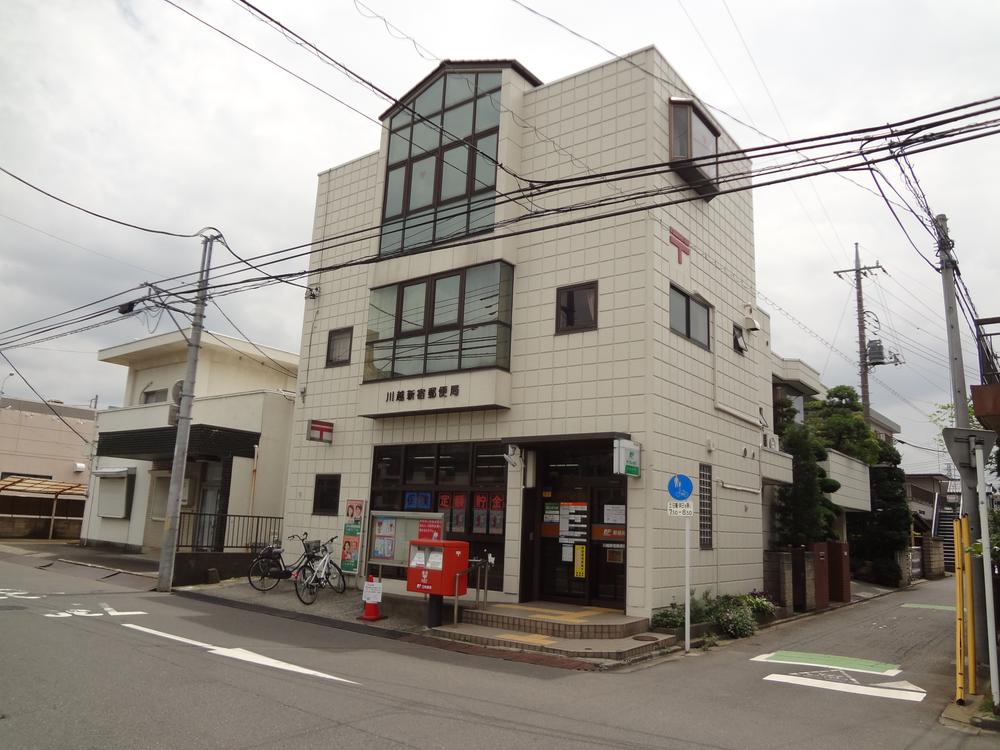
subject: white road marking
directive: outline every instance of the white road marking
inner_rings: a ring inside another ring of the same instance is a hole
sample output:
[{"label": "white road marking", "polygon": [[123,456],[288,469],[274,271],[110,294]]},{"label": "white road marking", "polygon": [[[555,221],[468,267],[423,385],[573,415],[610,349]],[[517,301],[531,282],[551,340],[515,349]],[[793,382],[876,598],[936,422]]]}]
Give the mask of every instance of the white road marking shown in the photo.
[{"label": "white road marking", "polygon": [[101,608],[110,616],[126,616],[145,615],[148,613],[144,611],[118,611],[116,610],[106,603],[100,603]]},{"label": "white road marking", "polygon": [[907,681],[903,680],[902,681],[875,683],[872,687],[892,688],[896,689],[913,691],[924,692],[923,689]]},{"label": "white road marking", "polygon": [[239,660],[292,672],[321,678],[352,685],[361,684],[356,682],[267,657],[241,648],[224,648],[200,642],[133,624],[122,623],[123,627],[206,649],[211,653]]},{"label": "white road marking", "polygon": [[925,697],[926,693],[920,689],[892,689],[884,687],[856,685],[813,679],[791,675],[771,674],[763,678],[764,680],[789,684],[812,687],[835,691],[900,700],[920,702]]},{"label": "white road marking", "polygon": [[812,666],[830,669],[835,669],[890,677],[895,676],[901,673],[902,669],[890,669],[882,671],[878,670],[871,670],[837,664],[814,662],[810,661],[785,659],[775,656],[775,652],[773,652],[750,658],[753,661],[765,662],[773,664],[789,664],[803,666]]},{"label": "white road marking", "polygon": [[11,598],[16,599],[26,599],[31,600],[44,598],[44,595],[31,595],[26,590],[14,589],[0,588],[0,600]]}]

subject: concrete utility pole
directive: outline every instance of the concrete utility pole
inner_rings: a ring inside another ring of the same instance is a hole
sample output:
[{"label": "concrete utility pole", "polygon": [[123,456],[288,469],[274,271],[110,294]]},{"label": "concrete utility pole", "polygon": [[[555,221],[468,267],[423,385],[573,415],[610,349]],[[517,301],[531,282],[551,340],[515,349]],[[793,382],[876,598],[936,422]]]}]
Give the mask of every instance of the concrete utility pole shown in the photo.
[{"label": "concrete utility pole", "polygon": [[864,322],[864,307],[862,283],[862,276],[876,270],[885,270],[878,262],[873,266],[860,266],[859,244],[855,242],[855,261],[854,268],[834,271],[835,275],[849,274],[853,273],[856,293],[857,320],[859,349],[859,367],[862,405],[865,422],[870,424],[870,396],[868,374],[869,369]]},{"label": "concrete utility pole", "polygon": [[202,241],[203,247],[196,302],[188,345],[186,369],[178,411],[176,439],[166,509],[159,567],[157,591],[170,593],[175,562],[180,510],[180,498],[185,478],[193,399],[201,335],[203,327],[204,312],[208,296],[208,282],[213,244],[218,235],[207,234]]},{"label": "concrete utility pole", "polygon": [[[956,293],[956,277],[958,273],[958,265],[952,253],[954,244],[949,238],[946,214],[938,214],[935,219],[938,241],[938,254],[943,287],[953,406],[955,427],[967,430],[970,426],[968,401],[969,397],[965,378]],[[982,570],[977,566],[973,566],[973,600],[976,612],[975,621],[976,656],[986,655],[988,651],[985,605],[985,578]],[[983,538],[983,527],[977,512],[977,493],[973,475],[963,476],[961,470],[961,509],[969,517],[970,535],[973,540]]]}]

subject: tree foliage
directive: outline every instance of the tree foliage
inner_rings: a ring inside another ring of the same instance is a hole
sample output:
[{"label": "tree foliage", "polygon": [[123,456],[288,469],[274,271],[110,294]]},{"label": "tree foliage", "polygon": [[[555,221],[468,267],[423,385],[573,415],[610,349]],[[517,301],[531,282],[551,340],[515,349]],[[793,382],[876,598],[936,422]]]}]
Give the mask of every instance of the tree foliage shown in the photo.
[{"label": "tree foliage", "polygon": [[790,546],[799,546],[835,538],[832,527],[838,512],[824,493],[835,493],[840,487],[839,483],[828,478],[819,463],[827,458],[827,450],[810,425],[794,423],[787,427],[782,438],[782,449],[792,455],[793,471],[793,482],[791,486],[779,489],[775,503],[775,517],[779,544]]},{"label": "tree foliage", "polygon": [[780,437],[784,435],[787,429],[795,423],[796,414],[796,410],[792,400],[787,397],[782,397],[774,402],[774,433]]},{"label": "tree foliage", "polygon": [[856,514],[852,516],[849,526],[849,539],[852,557],[858,560],[872,560],[895,559],[895,553],[906,548],[910,543],[911,515],[906,499],[905,474],[899,467],[901,460],[899,452],[887,442],[879,441],[880,450],[877,465],[870,468],[870,481],[872,509],[870,513]]},{"label": "tree foliage", "polygon": [[825,400],[811,400],[806,405],[806,422],[812,426],[817,436],[827,448],[835,450],[870,465],[876,464],[879,454],[879,441],[864,420],[863,407],[855,390],[848,386],[838,386],[829,390]]}]

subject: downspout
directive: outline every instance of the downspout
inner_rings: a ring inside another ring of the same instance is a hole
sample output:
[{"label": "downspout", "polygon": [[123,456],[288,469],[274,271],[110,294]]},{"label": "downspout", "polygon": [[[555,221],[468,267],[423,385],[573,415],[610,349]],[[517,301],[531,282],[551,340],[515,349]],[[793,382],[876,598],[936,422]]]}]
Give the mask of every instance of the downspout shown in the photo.
[{"label": "downspout", "polygon": [[255,496],[257,472],[259,457],[259,445],[254,444],[254,453],[251,480],[250,496],[249,501],[248,515],[253,516],[254,514]]}]

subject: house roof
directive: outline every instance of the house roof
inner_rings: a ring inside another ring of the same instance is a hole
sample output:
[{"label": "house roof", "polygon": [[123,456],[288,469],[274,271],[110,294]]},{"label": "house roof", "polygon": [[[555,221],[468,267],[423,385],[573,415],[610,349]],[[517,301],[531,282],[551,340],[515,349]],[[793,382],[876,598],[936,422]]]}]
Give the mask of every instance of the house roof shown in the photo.
[{"label": "house roof", "polygon": [[446,70],[477,70],[503,68],[510,68],[534,86],[540,86],[543,82],[515,59],[506,59],[484,60],[444,60],[434,69],[409,90],[397,98],[397,102],[379,116],[379,120],[384,120],[394,114],[400,108],[401,104],[417,93]]},{"label": "house roof", "polygon": [[[103,349],[98,352],[98,361],[127,366],[145,359],[173,354],[182,354],[187,349],[187,338],[192,330],[188,328],[183,332],[175,331]],[[291,370],[297,370],[300,358],[294,353],[272,347],[252,343],[207,330],[205,330],[201,339],[201,348],[222,352],[234,352],[252,359],[259,360],[266,357]]]},{"label": "house roof", "polygon": [[34,400],[15,398],[4,396],[0,407],[28,413],[49,414],[55,413],[62,417],[80,419],[91,421],[95,420],[95,411],[87,407],[77,406],[69,406],[51,401],[43,402]]}]

